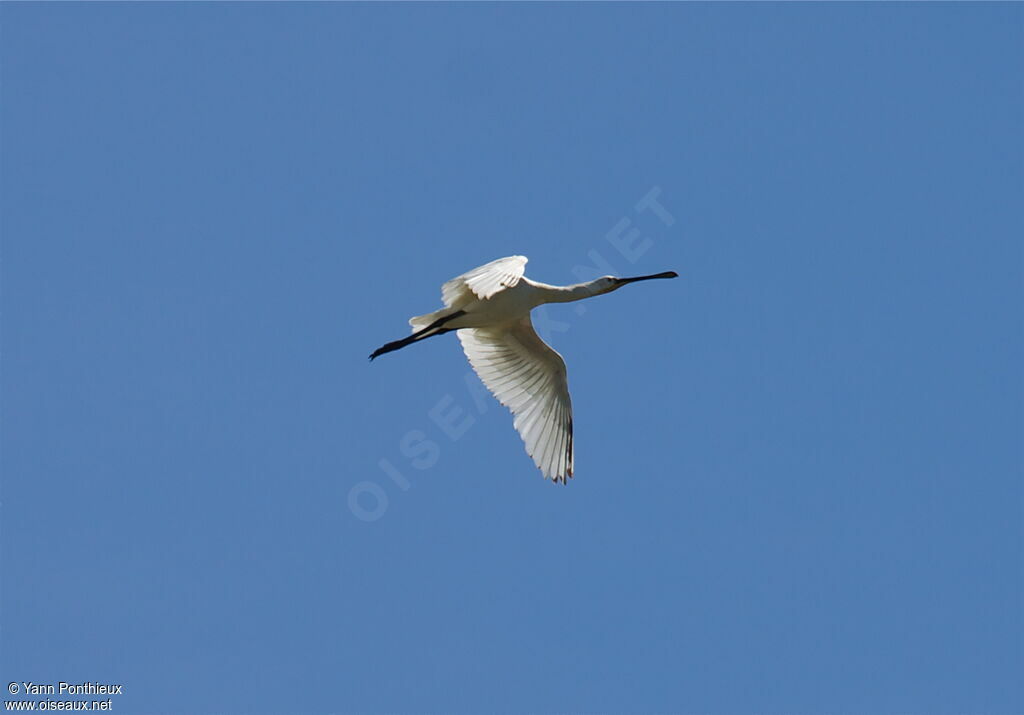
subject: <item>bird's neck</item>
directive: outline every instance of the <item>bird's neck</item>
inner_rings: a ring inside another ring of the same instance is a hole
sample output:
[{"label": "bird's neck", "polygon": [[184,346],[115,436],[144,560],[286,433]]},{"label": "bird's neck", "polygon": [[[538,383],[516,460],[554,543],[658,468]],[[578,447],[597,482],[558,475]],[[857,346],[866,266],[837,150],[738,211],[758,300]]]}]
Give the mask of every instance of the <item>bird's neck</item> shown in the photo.
[{"label": "bird's neck", "polygon": [[545,303],[563,303],[576,301],[591,297],[596,293],[591,283],[585,283],[566,286],[555,286],[537,283],[535,286],[540,289]]}]

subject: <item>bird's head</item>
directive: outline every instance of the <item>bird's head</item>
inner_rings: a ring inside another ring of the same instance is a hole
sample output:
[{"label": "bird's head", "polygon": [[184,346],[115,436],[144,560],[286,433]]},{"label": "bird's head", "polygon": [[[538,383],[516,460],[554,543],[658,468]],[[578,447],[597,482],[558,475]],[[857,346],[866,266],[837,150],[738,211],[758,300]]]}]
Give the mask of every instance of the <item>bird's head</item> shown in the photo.
[{"label": "bird's head", "polygon": [[646,280],[655,279],[675,278],[679,275],[673,271],[669,271],[661,273],[643,276],[622,278],[611,276],[604,276],[593,281],[592,285],[595,295],[598,295],[611,292],[627,284]]}]

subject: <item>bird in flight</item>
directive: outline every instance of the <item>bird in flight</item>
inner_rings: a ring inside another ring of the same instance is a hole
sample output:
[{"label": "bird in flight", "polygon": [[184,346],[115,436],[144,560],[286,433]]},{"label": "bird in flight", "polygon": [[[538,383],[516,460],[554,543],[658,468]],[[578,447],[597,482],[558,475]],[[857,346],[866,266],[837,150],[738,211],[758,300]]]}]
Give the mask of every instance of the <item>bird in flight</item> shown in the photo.
[{"label": "bird in flight", "polygon": [[528,259],[523,256],[510,256],[493,261],[447,281],[441,288],[444,309],[411,318],[412,335],[381,346],[370,355],[370,360],[433,336],[456,331],[469,362],[484,384],[514,415],[514,426],[524,441],[526,450],[545,477],[563,483],[573,476],[573,420],[565,366],[563,358],[537,335],[530,318],[530,310],[543,304],[570,302],[612,292],[627,284],[647,280],[679,277],[674,271],[629,278],[605,276],[589,282],[566,286],[548,285],[525,278],[524,269]]}]

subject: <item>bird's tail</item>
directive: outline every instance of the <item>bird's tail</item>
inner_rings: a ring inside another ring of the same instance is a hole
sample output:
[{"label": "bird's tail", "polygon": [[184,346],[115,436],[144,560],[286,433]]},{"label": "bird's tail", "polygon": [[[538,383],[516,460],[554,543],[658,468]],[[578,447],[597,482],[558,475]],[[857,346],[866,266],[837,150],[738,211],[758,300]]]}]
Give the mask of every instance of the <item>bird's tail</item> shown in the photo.
[{"label": "bird's tail", "polygon": [[408,322],[412,328],[412,333],[418,332],[431,325],[437,321],[450,315],[456,311],[451,308],[446,307],[434,312],[423,315],[410,318]]}]

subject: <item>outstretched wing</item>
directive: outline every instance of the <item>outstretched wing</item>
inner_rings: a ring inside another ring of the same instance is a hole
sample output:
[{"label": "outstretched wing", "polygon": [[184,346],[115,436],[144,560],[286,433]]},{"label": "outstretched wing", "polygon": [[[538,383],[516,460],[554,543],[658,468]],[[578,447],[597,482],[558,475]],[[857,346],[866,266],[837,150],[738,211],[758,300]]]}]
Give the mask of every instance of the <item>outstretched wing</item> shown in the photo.
[{"label": "outstretched wing", "polygon": [[487,299],[503,289],[515,286],[523,276],[527,258],[523,256],[510,256],[493,261],[448,281],[442,287],[442,300],[447,307],[468,302],[464,300],[474,296],[481,299]]},{"label": "outstretched wing", "polygon": [[560,355],[540,339],[528,316],[520,321],[490,328],[462,329],[457,333],[466,355],[477,375],[501,403],[509,408],[514,416],[514,425],[525,443],[526,450],[545,477],[564,483],[573,476],[573,428],[571,402],[568,389],[565,364]]}]

